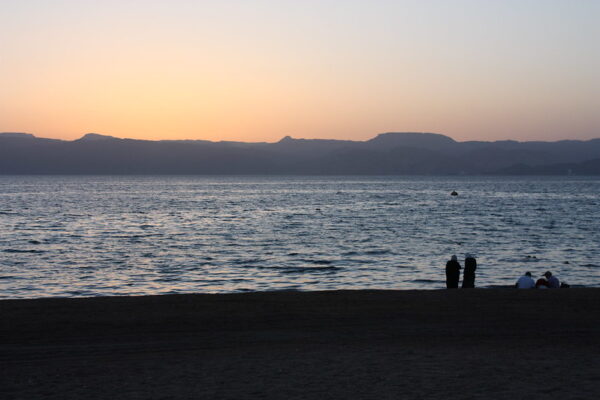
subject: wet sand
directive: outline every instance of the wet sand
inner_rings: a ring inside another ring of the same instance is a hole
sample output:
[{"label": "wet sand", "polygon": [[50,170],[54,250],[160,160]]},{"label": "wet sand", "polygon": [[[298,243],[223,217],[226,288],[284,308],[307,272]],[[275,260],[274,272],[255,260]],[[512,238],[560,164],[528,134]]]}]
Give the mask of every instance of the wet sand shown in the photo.
[{"label": "wet sand", "polygon": [[0,399],[432,399],[512,399],[516,398],[573,399],[600,399],[600,289],[575,288],[554,290],[477,289],[473,290],[281,292],[216,295],[182,295],[72,299],[0,300]]}]

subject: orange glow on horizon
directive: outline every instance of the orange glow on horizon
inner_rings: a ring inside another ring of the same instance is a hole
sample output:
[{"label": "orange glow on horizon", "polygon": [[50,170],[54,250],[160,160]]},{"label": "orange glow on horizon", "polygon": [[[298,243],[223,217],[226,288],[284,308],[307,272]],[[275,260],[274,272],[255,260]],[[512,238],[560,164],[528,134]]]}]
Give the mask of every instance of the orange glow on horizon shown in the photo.
[{"label": "orange glow on horizon", "polygon": [[600,31],[593,16],[599,4],[549,5],[542,9],[511,1],[467,7],[384,1],[378,6],[335,2],[307,7],[296,2],[222,3],[174,1],[95,2],[66,0],[59,5],[33,8],[20,3],[0,5],[1,14],[10,16],[0,30],[0,67],[0,131],[29,132],[37,136],[73,140],[88,132],[138,139],[190,139],[276,142],[283,137],[366,140],[381,132],[398,131],[437,132],[459,140],[534,140],[587,139],[600,136],[600,115],[597,111],[600,88],[600,60],[597,52],[589,51]]}]

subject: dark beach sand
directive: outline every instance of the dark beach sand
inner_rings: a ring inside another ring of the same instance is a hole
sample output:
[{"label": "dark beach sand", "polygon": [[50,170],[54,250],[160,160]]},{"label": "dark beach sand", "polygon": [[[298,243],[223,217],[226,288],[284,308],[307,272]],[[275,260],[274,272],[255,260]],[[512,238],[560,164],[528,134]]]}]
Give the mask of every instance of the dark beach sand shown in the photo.
[{"label": "dark beach sand", "polygon": [[576,289],[550,290],[483,289],[479,290],[282,292],[217,295],[183,295],[74,299],[0,300],[0,399],[402,399],[519,399],[530,398],[559,399],[600,399],[600,289]]}]

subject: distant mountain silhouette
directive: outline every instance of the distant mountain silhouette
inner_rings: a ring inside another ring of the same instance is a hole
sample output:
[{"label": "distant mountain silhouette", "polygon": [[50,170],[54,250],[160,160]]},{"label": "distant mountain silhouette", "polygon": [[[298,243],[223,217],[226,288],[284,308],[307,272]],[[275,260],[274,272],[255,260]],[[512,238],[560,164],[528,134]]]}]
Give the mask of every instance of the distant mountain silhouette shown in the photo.
[{"label": "distant mountain silhouette", "polygon": [[120,140],[120,139],[112,137],[112,136],[97,134],[98,133],[89,133],[78,139],[76,140],[79,142],[99,141],[114,140]]},{"label": "distant mountain silhouette", "polygon": [[0,174],[262,174],[361,175],[505,174],[514,175],[532,174],[536,175],[555,174],[600,175],[600,139],[584,141],[569,140],[553,142],[481,141],[458,142],[447,136],[431,133],[389,133],[381,134],[367,141],[307,139],[295,139],[288,136],[275,143],[214,142],[201,140],[170,140],[156,141],[124,139],[93,133],[72,141],[38,138],[28,133],[0,133]]},{"label": "distant mountain silhouette", "polygon": [[380,134],[367,142],[367,143],[377,147],[402,147],[419,148],[439,151],[440,150],[455,148],[454,147],[458,143],[451,138],[440,134],[428,133],[416,133],[412,132],[398,133],[391,132]]}]

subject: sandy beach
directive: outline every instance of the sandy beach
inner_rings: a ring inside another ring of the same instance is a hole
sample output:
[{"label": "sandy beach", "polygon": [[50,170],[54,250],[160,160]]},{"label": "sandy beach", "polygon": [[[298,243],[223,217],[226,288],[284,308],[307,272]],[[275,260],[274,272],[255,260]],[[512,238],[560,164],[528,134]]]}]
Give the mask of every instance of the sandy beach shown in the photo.
[{"label": "sandy beach", "polygon": [[600,395],[600,288],[548,290],[482,289],[469,290],[395,291],[272,292],[222,295],[180,295],[70,299],[0,300],[0,361],[2,366],[0,399],[402,399],[515,399],[519,398],[570,399],[597,399]]}]

